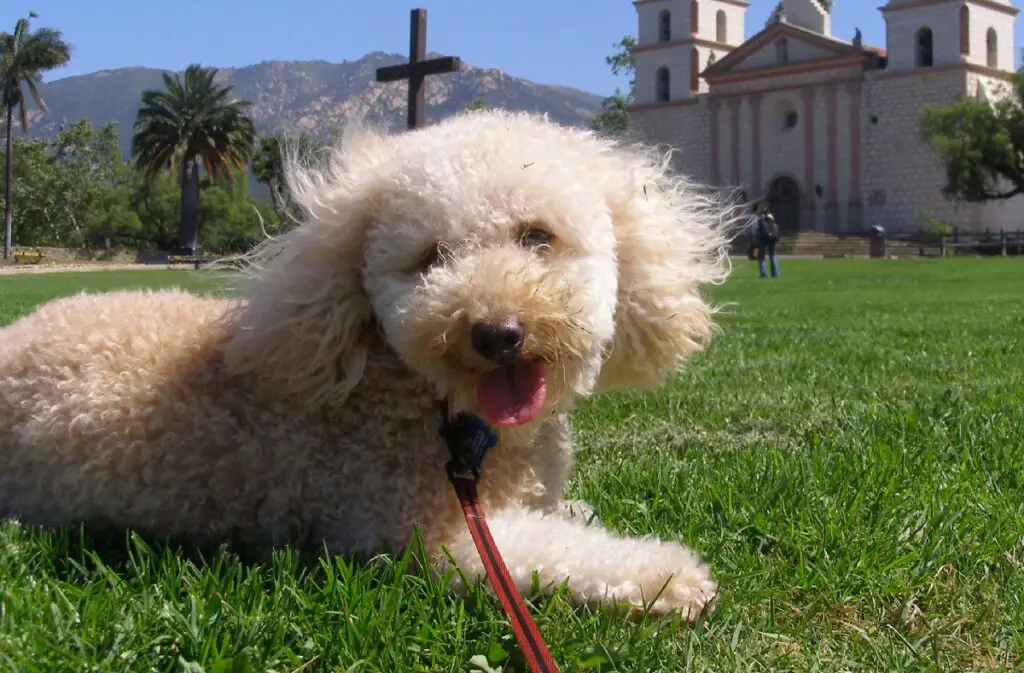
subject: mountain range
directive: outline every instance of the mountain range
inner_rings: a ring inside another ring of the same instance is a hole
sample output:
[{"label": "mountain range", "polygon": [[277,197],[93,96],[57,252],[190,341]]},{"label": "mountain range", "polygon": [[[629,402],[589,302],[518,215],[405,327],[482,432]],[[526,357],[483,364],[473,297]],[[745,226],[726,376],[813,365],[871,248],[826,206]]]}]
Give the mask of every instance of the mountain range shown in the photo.
[{"label": "mountain range", "polygon": [[[375,51],[355,61],[332,63],[321,61],[269,61],[238,68],[219,68],[218,81],[233,87],[233,95],[253,103],[247,112],[261,134],[302,130],[318,137],[342,128],[348,120],[360,119],[395,129],[405,128],[407,92],[406,83],[376,83],[375,69],[407,62],[407,57]],[[510,76],[500,70],[475,67],[464,63],[461,72],[427,77],[425,88],[427,123],[449,116],[479,98],[492,107],[547,113],[556,122],[585,126],[600,108],[602,97],[573,88],[538,84]],[[131,129],[144,89],[161,89],[164,70],[140,67],[127,67],[58,79],[41,85],[41,92],[50,113],[32,109],[30,136],[52,137],[63,123],[85,118],[97,128],[112,119],[118,123],[126,155],[130,151]]]}]

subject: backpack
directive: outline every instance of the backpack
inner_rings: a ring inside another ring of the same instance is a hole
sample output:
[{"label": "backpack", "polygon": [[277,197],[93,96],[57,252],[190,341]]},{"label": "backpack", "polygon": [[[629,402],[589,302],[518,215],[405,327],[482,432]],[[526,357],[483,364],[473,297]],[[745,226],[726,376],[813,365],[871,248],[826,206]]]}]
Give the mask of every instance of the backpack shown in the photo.
[{"label": "backpack", "polygon": [[769,241],[774,242],[778,240],[780,236],[780,231],[775,218],[770,215],[762,215],[760,219],[760,224],[762,235]]}]

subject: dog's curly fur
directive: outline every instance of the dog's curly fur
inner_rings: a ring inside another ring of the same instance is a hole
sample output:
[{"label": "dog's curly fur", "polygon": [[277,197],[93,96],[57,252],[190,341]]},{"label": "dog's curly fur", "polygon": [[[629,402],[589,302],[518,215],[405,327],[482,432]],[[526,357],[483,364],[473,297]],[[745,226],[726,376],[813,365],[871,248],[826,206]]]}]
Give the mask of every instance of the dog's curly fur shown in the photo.
[{"label": "dog's curly fur", "polygon": [[[500,445],[488,456],[480,489],[495,539],[520,587],[528,591],[534,571],[549,589],[567,581],[570,596],[580,603],[615,602],[637,607],[654,599],[653,612],[699,613],[713,597],[717,586],[695,554],[676,542],[622,537],[585,522],[562,497],[573,451],[567,415],[576,399],[604,390],[657,386],[712,337],[714,309],[699,295],[699,285],[725,280],[727,207],[669,171],[667,154],[556,125],[533,115],[481,111],[396,137],[363,129],[349,134],[322,167],[291,170],[291,189],[309,215],[300,225],[246,256],[247,300],[203,298],[179,291],[84,294],[49,302],[0,332],[0,515],[39,525],[99,522],[165,534],[279,543],[312,540],[337,553],[395,552],[408,544],[417,524],[439,569],[453,559],[471,580],[484,573],[444,470],[448,451],[439,436],[438,401],[447,397],[453,410],[476,411],[477,379],[494,366],[475,353],[468,336],[473,323],[515,316],[526,326],[522,357],[543,362],[548,390],[543,413],[526,425],[499,428]],[[522,238],[531,229],[551,236],[547,241]]]}]

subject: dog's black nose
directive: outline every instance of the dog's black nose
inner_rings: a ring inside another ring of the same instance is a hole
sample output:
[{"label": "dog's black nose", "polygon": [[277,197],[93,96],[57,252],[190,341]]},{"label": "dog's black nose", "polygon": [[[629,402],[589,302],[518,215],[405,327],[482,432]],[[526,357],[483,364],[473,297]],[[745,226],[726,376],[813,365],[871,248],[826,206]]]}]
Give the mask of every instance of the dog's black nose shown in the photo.
[{"label": "dog's black nose", "polygon": [[479,322],[472,325],[471,332],[471,341],[476,352],[486,359],[502,363],[508,363],[514,360],[523,348],[525,336],[524,327],[521,321],[515,317],[508,317],[496,322]]}]

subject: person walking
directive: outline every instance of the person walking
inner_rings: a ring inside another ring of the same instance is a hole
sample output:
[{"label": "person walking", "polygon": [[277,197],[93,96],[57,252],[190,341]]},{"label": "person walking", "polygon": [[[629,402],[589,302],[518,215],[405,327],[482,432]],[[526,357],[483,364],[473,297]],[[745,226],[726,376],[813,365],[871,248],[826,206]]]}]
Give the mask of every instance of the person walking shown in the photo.
[{"label": "person walking", "polygon": [[771,275],[774,279],[780,276],[780,271],[776,256],[776,245],[780,236],[779,226],[766,203],[760,202],[755,219],[757,229],[756,233],[758,244],[758,263],[760,275],[763,279],[768,276],[765,264],[766,258],[770,263]]}]

